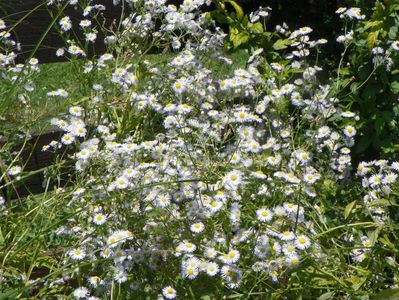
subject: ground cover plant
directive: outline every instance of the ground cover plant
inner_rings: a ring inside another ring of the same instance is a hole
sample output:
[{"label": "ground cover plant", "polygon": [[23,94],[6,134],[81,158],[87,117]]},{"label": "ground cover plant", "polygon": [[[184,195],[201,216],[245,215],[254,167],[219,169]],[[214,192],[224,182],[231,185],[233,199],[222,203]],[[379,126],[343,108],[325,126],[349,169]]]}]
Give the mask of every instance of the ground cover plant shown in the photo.
[{"label": "ground cover plant", "polygon": [[[361,47],[364,31],[382,23],[368,25],[369,17],[358,7],[341,7],[333,12],[342,20],[343,32],[335,40],[313,39],[311,27],[290,28],[285,24],[266,30],[270,9],[265,7],[246,15],[236,1],[185,0],[177,6],[162,0],[114,1],[113,5],[123,6],[123,17],[111,27],[102,27],[100,12],[107,8],[88,0],[50,1],[46,3],[54,13],[54,23],[66,44],[56,52],[70,61],[50,75],[51,66],[42,67],[33,56],[24,64],[15,64],[18,48],[5,21],[0,20],[1,36],[0,72],[4,81],[0,86],[3,99],[0,162],[2,191],[0,229],[0,299],[345,299],[397,299],[399,276],[398,241],[398,161],[381,159],[352,163],[357,143],[368,137],[358,133],[371,122],[355,92],[368,84],[372,75],[354,82],[349,76],[359,71],[346,64],[348,52],[352,63],[383,53],[384,57],[372,62],[376,68],[397,68],[399,39],[394,30],[379,42],[383,50],[376,49],[377,36],[368,50]],[[57,153],[54,164],[37,171],[26,171],[22,152],[39,119],[51,115],[48,125],[61,131],[60,138],[44,146],[42,152]],[[15,199],[13,191],[38,172],[44,172],[44,193]],[[326,43],[342,43],[343,53],[336,68],[324,70],[319,55]],[[37,107],[38,114],[28,122],[18,122],[12,104],[25,112],[23,105]],[[88,52],[100,31],[105,34],[106,52],[89,56]],[[77,30],[64,12],[69,4],[83,14]],[[390,89],[382,108],[397,105],[392,101],[398,97],[394,82],[389,82]],[[377,2],[388,10],[394,20],[399,7],[388,2]],[[160,52],[155,57],[148,54],[155,49]],[[220,29],[220,24],[228,25],[228,31]],[[317,75],[326,71],[328,79]],[[391,119],[392,131],[397,124]],[[51,112],[40,112],[51,106]]]}]

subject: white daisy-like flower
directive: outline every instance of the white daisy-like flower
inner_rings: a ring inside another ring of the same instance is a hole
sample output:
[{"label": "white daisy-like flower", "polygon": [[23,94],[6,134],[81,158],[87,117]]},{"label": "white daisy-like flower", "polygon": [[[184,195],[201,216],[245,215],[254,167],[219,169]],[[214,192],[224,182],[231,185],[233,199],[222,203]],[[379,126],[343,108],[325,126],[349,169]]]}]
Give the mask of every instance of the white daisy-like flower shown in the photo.
[{"label": "white daisy-like flower", "polygon": [[198,267],[194,267],[188,266],[186,267],[184,267],[182,273],[184,277],[190,279],[194,279],[198,276],[199,272],[199,271]]},{"label": "white daisy-like flower", "polygon": [[266,245],[256,245],[254,250],[254,254],[259,258],[261,259],[265,258],[267,254],[269,251],[269,247],[266,243]]},{"label": "white daisy-like flower", "polygon": [[296,254],[296,250],[295,246],[291,241],[290,243],[284,244],[282,248],[282,252],[287,256],[297,255]]},{"label": "white daisy-like flower", "polygon": [[301,250],[303,250],[309,248],[311,244],[310,240],[307,236],[303,235],[301,235],[297,237],[294,243],[295,243],[295,247],[296,247]]},{"label": "white daisy-like flower", "polygon": [[179,245],[179,249],[182,249],[180,250],[187,253],[191,253],[195,251],[197,247],[196,246],[196,245],[190,242],[186,241],[184,242]]},{"label": "white daisy-like flower", "polygon": [[356,134],[356,130],[353,126],[349,125],[345,126],[345,127],[343,131],[345,135],[345,136],[350,137],[354,137]]},{"label": "white daisy-like flower", "polygon": [[69,255],[72,259],[77,260],[82,260],[86,255],[85,251],[82,249],[78,248],[74,248],[69,251]]},{"label": "white daisy-like flower", "polygon": [[79,106],[73,106],[69,108],[69,112],[71,115],[79,117],[82,116],[83,110],[83,108]]},{"label": "white daisy-like flower", "polygon": [[323,126],[318,129],[317,139],[318,138],[324,138],[329,136],[331,132],[330,128],[327,126]]},{"label": "white daisy-like flower", "polygon": [[17,174],[21,173],[22,169],[22,167],[18,166],[14,166],[12,167],[8,170],[8,174],[12,176],[19,175]]},{"label": "white daisy-like flower", "polygon": [[290,268],[294,268],[294,267],[298,266],[300,261],[298,256],[296,255],[291,255],[293,256],[288,256],[285,261],[287,266]]},{"label": "white daisy-like flower", "polygon": [[202,222],[199,222],[195,223],[190,226],[190,230],[194,233],[201,233],[204,229],[205,227],[203,223]]},{"label": "white daisy-like flower", "polygon": [[171,196],[168,194],[161,194],[163,195],[158,195],[157,200],[157,205],[159,205],[161,207],[166,207],[170,205],[171,201]]},{"label": "white daisy-like flower", "polygon": [[391,46],[394,50],[399,51],[399,41],[394,41],[391,45]]},{"label": "white daisy-like flower", "polygon": [[295,234],[292,232],[287,230],[283,232],[279,236],[281,240],[285,241],[289,241],[295,239]]},{"label": "white daisy-like flower", "polygon": [[207,274],[208,275],[212,277],[216,275],[219,271],[219,267],[217,263],[213,262],[209,262],[206,264],[205,271]]},{"label": "white daisy-like flower", "polygon": [[61,141],[64,145],[68,145],[73,143],[75,139],[75,137],[69,133],[66,133],[62,136]]},{"label": "white daisy-like flower", "polygon": [[100,277],[96,276],[90,276],[88,279],[89,284],[94,287],[98,287],[101,282],[101,281]]},{"label": "white daisy-like flower", "polygon": [[80,299],[87,298],[89,295],[89,289],[88,289],[85,287],[80,287],[76,289],[75,289],[73,293],[73,295],[76,299]]},{"label": "white daisy-like flower", "polygon": [[311,184],[315,183],[319,178],[320,180],[320,174],[316,173],[312,174],[313,173],[308,173],[303,175],[303,179],[306,183]]},{"label": "white daisy-like flower", "polygon": [[115,184],[118,189],[123,189],[127,188],[129,183],[128,178],[124,177],[126,176],[121,176],[116,179]]},{"label": "white daisy-like flower", "polygon": [[214,258],[217,256],[217,252],[214,248],[210,247],[207,247],[204,252],[205,257],[213,259]]},{"label": "white daisy-like flower", "polygon": [[167,299],[172,299],[176,298],[177,294],[176,290],[170,286],[167,286],[163,288],[162,291],[163,296]]},{"label": "white daisy-like flower", "polygon": [[257,219],[261,222],[270,222],[272,220],[273,216],[273,214],[269,209],[261,208],[256,211]]},{"label": "white daisy-like flower", "polygon": [[242,172],[237,170],[234,170],[229,172],[224,176],[223,181],[223,185],[224,185],[233,189],[237,189],[238,187],[242,182],[242,178],[243,174]]},{"label": "white daisy-like flower", "polygon": [[391,172],[387,174],[386,174],[383,179],[382,182],[384,184],[390,184],[394,183],[397,179],[398,175],[392,172]]},{"label": "white daisy-like flower", "polygon": [[100,213],[98,213],[94,215],[93,219],[93,223],[95,223],[97,225],[101,225],[105,223],[107,219],[105,215]]},{"label": "white daisy-like flower", "polygon": [[376,175],[372,175],[369,179],[369,181],[368,179],[370,185],[372,186],[370,187],[374,187],[381,184],[382,182],[382,175],[380,174],[374,174]]},{"label": "white daisy-like flower", "polygon": [[244,139],[252,139],[254,132],[254,128],[249,126],[243,126],[238,129],[238,132],[241,138]]},{"label": "white daisy-like flower", "polygon": [[83,28],[89,27],[92,23],[90,20],[86,19],[81,21],[80,21],[79,25]]},{"label": "white daisy-like flower", "polygon": [[294,213],[296,213],[298,209],[298,206],[294,204],[290,203],[284,203],[284,205],[283,206],[286,211],[287,212],[291,214]]},{"label": "white daisy-like flower", "polygon": [[228,264],[232,264],[236,263],[239,259],[240,258],[240,254],[238,250],[233,250],[235,249],[231,250],[226,254],[220,256],[219,258],[223,263]]}]

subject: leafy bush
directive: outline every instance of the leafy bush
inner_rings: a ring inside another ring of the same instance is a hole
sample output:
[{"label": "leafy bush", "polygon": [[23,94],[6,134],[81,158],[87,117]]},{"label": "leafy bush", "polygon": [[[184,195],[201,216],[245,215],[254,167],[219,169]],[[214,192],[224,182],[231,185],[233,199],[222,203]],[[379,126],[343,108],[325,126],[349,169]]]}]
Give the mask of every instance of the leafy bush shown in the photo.
[{"label": "leafy bush", "polygon": [[342,67],[339,71],[341,78],[340,86],[344,87],[339,96],[347,107],[359,113],[361,120],[358,126],[362,134],[356,148],[356,152],[361,159],[370,159],[380,157],[397,157],[398,152],[399,132],[396,120],[399,112],[398,100],[399,96],[398,57],[397,45],[399,22],[399,5],[394,1],[376,1],[372,14],[368,18],[354,25],[345,21],[345,30],[353,33],[353,39],[345,43],[344,57]]},{"label": "leafy bush", "polygon": [[[348,73],[341,62],[336,77],[322,83],[317,76],[323,66],[317,55],[327,41],[323,39],[312,39],[312,30],[309,26],[293,30],[286,26],[268,34],[264,27],[265,12],[260,10],[249,17],[244,16],[234,1],[225,1],[235,10],[235,15],[226,16],[222,6],[210,15],[201,11],[201,5],[209,5],[210,1],[185,1],[179,6],[165,5],[164,1],[114,1],[116,5],[128,5],[127,13],[120,25],[110,29],[97,27],[88,18],[101,8],[85,2],[70,1],[82,14],[81,30],[87,35],[101,29],[107,32],[107,51],[90,60],[86,55],[90,42],[80,46],[71,32],[70,18],[61,14],[57,23],[66,42],[65,48],[57,50],[75,62],[80,57],[76,75],[92,85],[71,101],[68,111],[51,119],[51,123],[63,132],[62,138],[44,147],[43,151],[70,150],[74,154],[60,157],[56,164],[46,169],[45,193],[2,204],[2,215],[0,224],[1,298],[154,299],[160,298],[203,299],[237,298],[242,299],[367,299],[395,293],[398,282],[397,204],[399,163],[382,160],[362,162],[353,170],[351,155],[362,116],[346,107],[344,95]],[[18,154],[5,147],[2,151],[2,187],[16,185],[31,175],[25,172]],[[243,66],[236,67],[225,51],[231,47],[249,49]],[[361,21],[364,17],[357,7],[337,11],[348,23]],[[154,47],[164,50],[164,61],[147,61],[145,55]],[[68,165],[74,168],[67,185],[54,184]],[[227,22],[232,27],[228,37],[210,16]],[[49,98],[70,96],[61,86],[48,93]],[[346,32],[340,39],[347,48],[352,42],[351,35]],[[48,1],[62,12],[66,1]],[[11,59],[2,69],[5,74],[15,67]],[[225,73],[220,72],[222,63],[230,70]]]}]

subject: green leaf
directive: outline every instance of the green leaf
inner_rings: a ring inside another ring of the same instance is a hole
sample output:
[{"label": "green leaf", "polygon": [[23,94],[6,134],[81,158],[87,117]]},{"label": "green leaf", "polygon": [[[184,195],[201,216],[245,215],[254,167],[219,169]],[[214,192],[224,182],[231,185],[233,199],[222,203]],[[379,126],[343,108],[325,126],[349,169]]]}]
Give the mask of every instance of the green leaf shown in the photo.
[{"label": "green leaf", "polygon": [[394,4],[390,6],[389,9],[391,12],[397,10],[399,10],[399,4]]},{"label": "green leaf", "polygon": [[365,277],[351,276],[348,280],[352,285],[353,290],[355,291],[359,290],[359,288],[363,285],[367,278]]},{"label": "green leaf", "polygon": [[333,292],[328,292],[326,293],[325,293],[318,297],[317,300],[328,300],[333,299],[333,297],[335,293]]},{"label": "green leaf", "polygon": [[385,290],[377,294],[372,300],[399,300],[399,288],[393,288],[395,289],[391,289]]},{"label": "green leaf", "polygon": [[233,22],[233,20],[229,17],[224,14],[220,11],[219,10],[215,10],[210,13],[210,14],[213,19],[217,22],[221,24],[229,24]]},{"label": "green leaf", "polygon": [[287,46],[291,44],[291,41],[287,39],[280,39],[276,41],[273,45],[273,49],[276,50],[281,50],[287,48]]},{"label": "green leaf", "polygon": [[370,235],[370,240],[371,246],[375,246],[374,245],[378,238],[380,232],[380,228],[378,228],[374,230]]},{"label": "green leaf", "polygon": [[365,31],[366,30],[370,28],[376,27],[384,23],[382,22],[384,21],[367,21],[364,27]]},{"label": "green leaf", "polygon": [[235,49],[236,48],[243,44],[244,44],[249,41],[249,37],[248,33],[244,32],[241,32],[237,34],[230,35],[230,39],[233,43]]},{"label": "green leaf", "polygon": [[235,1],[231,0],[227,0],[229,1],[225,1],[231,4],[234,8],[236,12],[237,19],[241,20],[244,16],[244,14],[243,10],[240,5],[238,5]]},{"label": "green leaf", "polygon": [[379,241],[390,248],[393,249],[395,248],[395,245],[394,244],[390,242],[389,238],[385,235],[383,235],[383,236],[379,238]]},{"label": "green leaf", "polygon": [[399,82],[397,81],[395,81],[391,83],[391,90],[394,94],[398,94],[399,92]]},{"label": "green leaf", "polygon": [[262,23],[258,22],[255,23],[250,26],[251,31],[255,33],[262,33],[264,31]]},{"label": "green leaf", "polygon": [[376,42],[378,38],[379,32],[379,30],[375,31],[374,31],[370,33],[369,34],[367,38],[367,44],[368,48],[372,49],[376,43]]},{"label": "green leaf", "polygon": [[351,212],[357,201],[358,200],[355,200],[353,201],[346,206],[344,212],[344,218],[347,219]]},{"label": "green leaf", "polygon": [[379,117],[375,120],[374,124],[374,128],[377,133],[378,134],[382,133],[384,128],[385,128],[386,122],[384,118],[380,117]]}]

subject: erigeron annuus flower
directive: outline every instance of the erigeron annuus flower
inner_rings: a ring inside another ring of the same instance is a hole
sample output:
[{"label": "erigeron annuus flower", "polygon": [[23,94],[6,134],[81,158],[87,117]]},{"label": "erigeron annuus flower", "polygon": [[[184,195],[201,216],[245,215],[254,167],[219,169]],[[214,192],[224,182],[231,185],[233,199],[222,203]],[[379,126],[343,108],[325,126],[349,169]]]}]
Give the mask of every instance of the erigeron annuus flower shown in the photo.
[{"label": "erigeron annuus flower", "polygon": [[79,25],[83,28],[89,27],[92,23],[90,20],[86,19],[81,21],[80,21]]},{"label": "erigeron annuus flower", "polygon": [[187,241],[180,243],[178,247],[179,250],[183,252],[190,253],[194,252],[196,249],[197,248],[195,244],[194,244],[190,242]]},{"label": "erigeron annuus flower", "polygon": [[309,161],[310,159],[310,154],[307,152],[303,150],[299,150],[295,151],[295,157],[298,158],[296,159],[302,163],[305,163]]},{"label": "erigeron annuus flower", "polygon": [[176,290],[170,286],[169,286],[162,288],[162,293],[165,298],[168,299],[172,299],[176,298],[177,294]]},{"label": "erigeron annuus flower", "polygon": [[95,214],[93,218],[93,223],[95,223],[97,225],[101,225],[105,223],[106,221],[106,216],[104,214],[98,213],[99,214]]},{"label": "erigeron annuus flower", "polygon": [[374,187],[381,184],[382,182],[382,175],[380,174],[374,174],[376,175],[372,175],[369,179],[369,181],[368,179],[370,185],[372,186],[370,187]]},{"label": "erigeron annuus flower", "polygon": [[288,267],[291,268],[298,266],[300,261],[298,256],[296,255],[291,255],[293,256],[288,256],[285,261]]},{"label": "erigeron annuus flower", "polygon": [[222,255],[219,257],[220,261],[221,261],[225,264],[232,264],[236,263],[239,259],[240,258],[240,254],[239,251],[235,250],[231,250],[226,254]]},{"label": "erigeron annuus flower", "polygon": [[199,271],[198,267],[184,266],[183,267],[182,274],[185,278],[192,279],[196,278],[198,276],[199,272]]},{"label": "erigeron annuus flower", "polygon": [[162,194],[157,197],[157,204],[161,207],[166,207],[170,205],[171,201],[171,196],[168,194]]},{"label": "erigeron annuus flower", "polygon": [[247,122],[251,120],[250,115],[251,114],[249,114],[245,111],[239,111],[234,114],[235,118],[236,121],[242,123]]},{"label": "erigeron annuus flower", "polygon": [[73,143],[75,139],[74,136],[69,133],[67,133],[62,136],[61,141],[63,144],[68,145]]},{"label": "erigeron annuus flower", "polygon": [[284,205],[283,206],[286,211],[286,212],[291,213],[296,213],[298,209],[298,206],[294,204],[290,203],[284,203]]},{"label": "erigeron annuus flower", "polygon": [[22,167],[18,166],[14,166],[12,167],[8,170],[8,174],[12,176],[19,175],[17,174],[21,173],[22,169]]},{"label": "erigeron annuus flower", "polygon": [[391,172],[387,174],[386,174],[383,179],[382,182],[384,184],[388,184],[388,185],[393,183],[396,182],[398,175],[392,172]]},{"label": "erigeron annuus flower", "polygon": [[258,170],[256,171],[251,173],[253,177],[257,178],[258,179],[266,179],[267,177],[262,170]]},{"label": "erigeron annuus flower", "polygon": [[88,288],[84,287],[80,287],[76,289],[75,289],[73,293],[73,295],[76,299],[80,299],[87,298],[89,296],[89,292]]},{"label": "erigeron annuus flower", "polygon": [[101,281],[100,277],[96,276],[90,276],[88,279],[89,284],[93,287],[98,287],[102,281]]},{"label": "erigeron annuus flower", "polygon": [[70,54],[75,55],[80,55],[85,56],[85,55],[84,51],[78,46],[76,45],[72,45],[67,48],[69,49],[67,49]]},{"label": "erigeron annuus flower", "polygon": [[125,176],[121,176],[116,179],[115,184],[118,189],[123,189],[127,188],[129,184],[129,180]]},{"label": "erigeron annuus flower", "polygon": [[303,177],[304,182],[309,183],[307,184],[312,184],[316,182],[316,181],[320,179],[320,174],[316,173],[306,173],[308,174],[304,174]]},{"label": "erigeron annuus flower", "polygon": [[350,137],[354,137],[356,134],[356,130],[353,126],[349,125],[345,126],[345,127],[343,131],[345,135],[345,136]]},{"label": "erigeron annuus flower", "polygon": [[295,245],[291,242],[289,242],[285,244],[282,247],[282,252],[287,256],[297,255]]},{"label": "erigeron annuus flower", "polygon": [[257,219],[261,222],[269,222],[271,221],[273,217],[273,213],[269,210],[264,208],[262,208],[256,211]]},{"label": "erigeron annuus flower", "polygon": [[59,22],[59,24],[62,30],[66,32],[67,31],[69,31],[72,27],[72,23],[69,17],[67,16],[63,17]]},{"label": "erigeron annuus flower", "polygon": [[68,254],[69,254],[70,257],[75,260],[82,260],[86,255],[86,253],[83,249],[77,248],[73,249],[71,249]]},{"label": "erigeron annuus flower", "polygon": [[219,267],[217,263],[213,262],[209,262],[206,264],[205,271],[207,274],[208,275],[212,277],[216,275],[219,271]]},{"label": "erigeron annuus flower", "polygon": [[297,237],[295,241],[295,245],[298,249],[303,250],[309,248],[311,244],[310,241],[310,240],[307,236],[303,235],[301,235]]},{"label": "erigeron annuus flower", "polygon": [[237,170],[234,170],[229,172],[224,176],[223,181],[223,185],[229,188],[235,189],[239,188],[237,187],[242,184],[243,180],[243,174],[242,172]]},{"label": "erigeron annuus flower", "polygon": [[283,232],[279,236],[281,240],[285,241],[289,241],[295,239],[295,234],[292,232],[287,230]]},{"label": "erigeron annuus flower", "polygon": [[0,19],[0,30],[4,29],[5,27],[6,29],[6,24],[4,20],[2,19]]},{"label": "erigeron annuus flower", "polygon": [[195,223],[190,226],[190,230],[194,233],[201,233],[204,229],[205,227],[203,223],[202,222],[199,222]]},{"label": "erigeron annuus flower", "polygon": [[214,258],[217,256],[217,251],[212,247],[206,247],[204,251],[204,255],[205,257],[213,259]]},{"label": "erigeron annuus flower", "polygon": [[238,129],[238,132],[241,138],[244,139],[252,139],[254,132],[254,128],[249,126],[243,126]]},{"label": "erigeron annuus flower", "polygon": [[391,46],[395,51],[399,51],[399,41],[396,41],[392,42]]},{"label": "erigeron annuus flower", "polygon": [[133,234],[130,231],[126,230],[119,230],[117,231],[116,231],[107,238],[107,243],[109,247],[113,248],[124,242],[133,238]]},{"label": "erigeron annuus flower", "polygon": [[186,78],[179,78],[173,85],[173,91],[174,89],[175,93],[180,94],[184,92],[187,88],[188,84],[188,82]]},{"label": "erigeron annuus flower", "polygon": [[73,106],[69,108],[69,112],[71,115],[79,117],[82,116],[83,110],[83,108],[79,106]]}]

